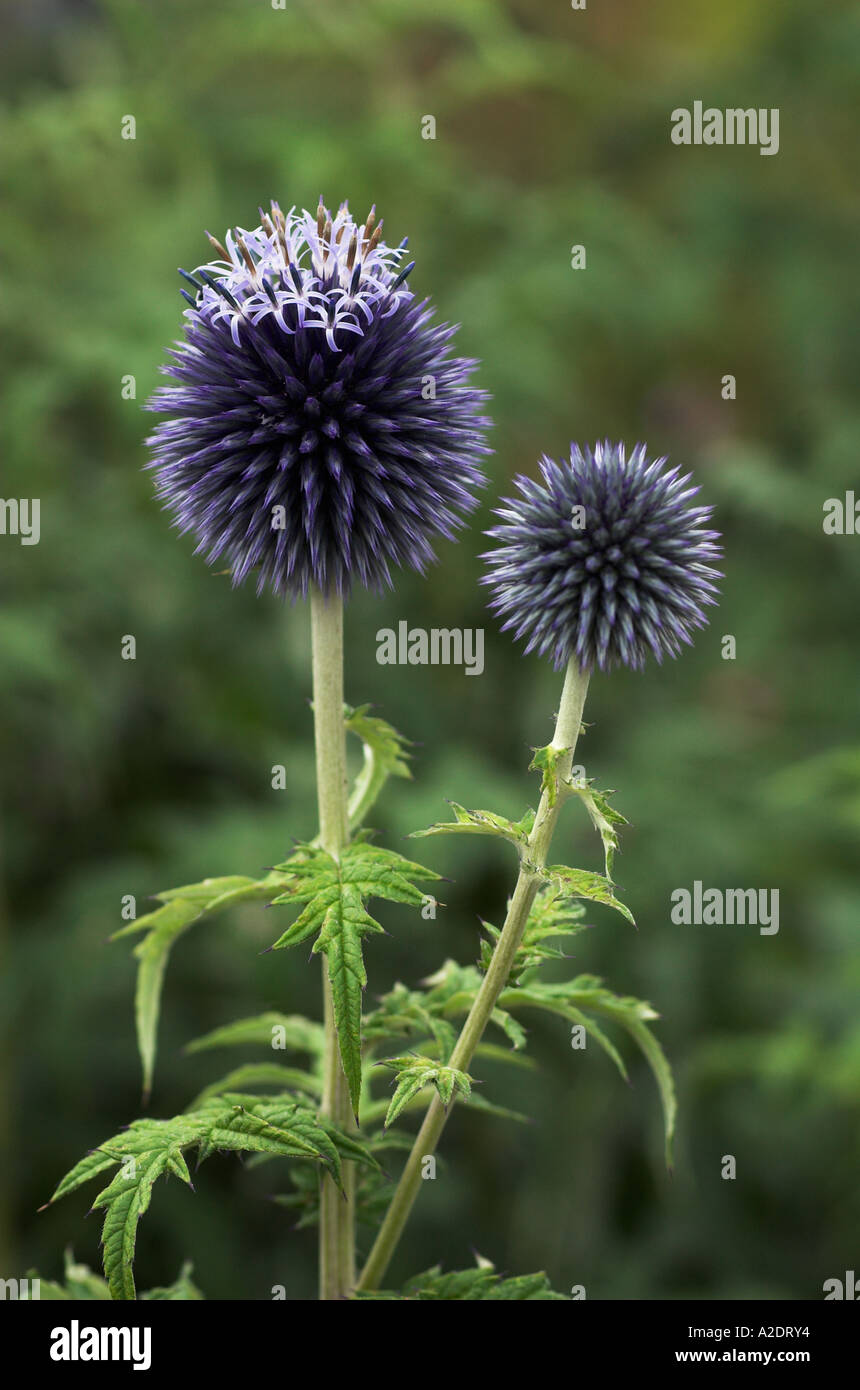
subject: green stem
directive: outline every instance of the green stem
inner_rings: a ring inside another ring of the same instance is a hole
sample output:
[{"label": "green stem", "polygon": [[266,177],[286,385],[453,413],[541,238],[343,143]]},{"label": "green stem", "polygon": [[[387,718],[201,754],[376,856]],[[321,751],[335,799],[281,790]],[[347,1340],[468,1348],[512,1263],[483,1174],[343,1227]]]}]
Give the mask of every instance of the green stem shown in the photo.
[{"label": "green stem", "polygon": [[[341,598],[314,590],[311,594],[311,621],[317,792],[319,815],[319,844],[337,859],[349,840],[347,808],[346,739],[344,723],[343,658],[343,606]],[[342,1167],[343,1193],[327,1174],[321,1179],[320,1206],[320,1299],[329,1301],[347,1297],[355,1284],[355,1166],[345,1162]],[[323,959],[325,1049],[321,1112],[347,1131],[354,1127],[348,1088],[340,1060],[331,989]]]},{"label": "green stem", "polygon": [[[554,829],[563,801],[563,785],[569,778],[589,680],[589,672],[582,672],[572,660],[568,667],[551,747],[561,754],[556,765],[555,787],[543,793],[503,928],[483,981],[448,1062],[450,1066],[466,1072],[508,978],[540,883]],[[431,1103],[411,1151],[389,1207],[356,1288],[369,1292],[379,1287],[420,1189],[423,1160],[435,1151],[448,1115],[437,1093]]]}]

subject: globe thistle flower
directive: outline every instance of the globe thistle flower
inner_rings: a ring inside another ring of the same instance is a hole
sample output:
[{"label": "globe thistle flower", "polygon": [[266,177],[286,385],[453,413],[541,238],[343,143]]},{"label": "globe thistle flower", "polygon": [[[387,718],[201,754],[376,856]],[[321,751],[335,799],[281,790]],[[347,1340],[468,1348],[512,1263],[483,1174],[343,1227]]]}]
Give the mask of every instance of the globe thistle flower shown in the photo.
[{"label": "globe thistle flower", "polygon": [[648,460],[645,445],[638,444],[627,459],[624,445],[605,442],[583,450],[572,444],[570,459],[559,462],[544,457],[540,465],[542,482],[519,476],[515,481],[520,494],[495,511],[502,521],[487,533],[502,544],[485,555],[489,573],[482,579],[494,592],[489,606],[505,619],[503,626],[526,640],[526,650],[549,656],[558,670],[573,658],[583,672],[621,665],[640,669],[648,656],[678,655],[694,630],[706,625],[705,607],[716,602],[716,580],[722,576],[709,563],[720,556],[719,533],[706,528],[713,508],[690,505],[698,490],[678,468],[665,469],[666,459]]},{"label": "globe thistle flower", "polygon": [[177,384],[157,390],[147,407],[170,415],[151,435],[157,491],[181,533],[192,532],[209,562],[226,561],[237,585],[256,570],[258,594],[267,586],[279,594],[306,595],[310,587],[346,596],[354,581],[375,589],[391,583],[391,567],[405,564],[421,572],[434,557],[432,539],[452,536],[477,504],[488,421],[481,413],[486,394],[466,384],[477,363],[449,354],[454,327],[434,324],[429,303],[415,298],[405,283],[414,263],[400,267],[406,245],[387,247],[373,209],[362,225],[354,222],[345,203],[333,218],[321,202],[316,215],[293,209],[285,215],[275,202],[255,230],[228,232],[224,245],[210,237],[220,258],[186,275],[184,337],[162,370]]}]

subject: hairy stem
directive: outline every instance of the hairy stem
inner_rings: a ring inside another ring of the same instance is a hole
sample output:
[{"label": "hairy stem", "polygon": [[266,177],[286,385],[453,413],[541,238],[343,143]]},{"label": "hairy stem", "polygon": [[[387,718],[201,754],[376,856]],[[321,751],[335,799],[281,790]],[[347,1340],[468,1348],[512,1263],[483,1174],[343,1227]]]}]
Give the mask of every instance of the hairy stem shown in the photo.
[{"label": "hairy stem", "polygon": [[[467,1071],[500,995],[505,986],[540,883],[554,829],[564,799],[562,784],[569,778],[589,680],[589,672],[582,672],[572,660],[568,667],[551,747],[559,752],[554,789],[544,791],[505,920],[488,969],[448,1062],[451,1067]],[[430,1104],[373,1247],[356,1287],[367,1292],[378,1288],[407,1221],[420,1186],[423,1160],[435,1151],[448,1115],[437,1093]]]},{"label": "hairy stem", "polygon": [[[347,805],[346,752],[343,688],[343,606],[341,598],[311,591],[312,660],[317,792],[319,816],[319,844],[337,859],[349,840]],[[320,1298],[327,1301],[347,1297],[355,1284],[355,1176],[353,1164],[343,1163],[343,1194],[328,1175],[322,1176],[320,1200]],[[347,1083],[341,1063],[326,958],[322,958],[325,1041],[322,1113],[347,1131],[354,1127]]]}]

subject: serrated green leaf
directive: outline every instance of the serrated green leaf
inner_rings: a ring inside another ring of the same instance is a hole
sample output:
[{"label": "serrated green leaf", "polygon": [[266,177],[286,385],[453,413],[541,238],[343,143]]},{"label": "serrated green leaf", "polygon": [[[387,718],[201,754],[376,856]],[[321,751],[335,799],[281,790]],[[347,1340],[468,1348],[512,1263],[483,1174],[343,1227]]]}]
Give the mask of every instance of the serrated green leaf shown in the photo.
[{"label": "serrated green leaf", "polygon": [[93,1209],[104,1209],[103,1249],[106,1276],[112,1299],[135,1298],[132,1269],[138,1221],[149,1206],[153,1184],[161,1176],[172,1174],[192,1185],[183,1150],[196,1147],[199,1163],[218,1150],[266,1154],[321,1163],[339,1185],[342,1156],[377,1170],[378,1162],[368,1150],[327,1120],[321,1121],[313,1110],[287,1096],[268,1099],[233,1092],[204,1101],[199,1108],[165,1121],[148,1119],[136,1121],[73,1169],[58,1185],[52,1203],[107,1167],[119,1167],[93,1204]]},{"label": "serrated green leaf", "polygon": [[439,1265],[408,1280],[401,1292],[380,1291],[373,1293],[360,1292],[354,1296],[360,1300],[411,1301],[567,1301],[564,1296],[553,1291],[545,1274],[541,1273],[504,1279],[496,1274],[488,1261],[473,1269],[443,1274]]},{"label": "serrated green leaf", "polygon": [[456,833],[461,834],[489,835],[503,838],[514,844],[521,853],[525,850],[534,824],[535,812],[529,809],[518,823],[492,812],[481,810],[468,810],[452,800],[450,804],[455,816],[455,821],[436,824],[424,830],[412,832],[409,838],[422,838],[435,835]]},{"label": "serrated green leaf", "polygon": [[440,1058],[446,1061],[456,1041],[456,1034],[452,1025],[434,1008],[431,996],[398,983],[380,1000],[378,1008],[367,1015],[363,1022],[363,1035],[368,1044],[372,1044],[381,1040],[389,1041],[401,1037],[422,1033],[433,1039],[439,1050]]},{"label": "serrated green leaf", "polygon": [[543,874],[560,899],[568,898],[583,899],[604,904],[613,908],[635,926],[635,920],[629,908],[615,896],[614,885],[607,877],[587,870],[572,869],[561,865],[548,866]]},{"label": "serrated green leaf", "polygon": [[358,828],[377,799],[389,776],[412,778],[408,764],[410,743],[385,721],[368,713],[371,706],[365,705],[355,709],[345,706],[345,725],[347,730],[361,739],[363,746],[363,765],[355,781],[349,800],[349,823],[352,830]]},{"label": "serrated green leaf", "polygon": [[604,851],[606,878],[611,879],[615,854],[618,849],[618,835],[615,827],[628,824],[627,820],[609,804],[608,797],[615,793],[609,791],[599,792],[589,784],[584,787],[571,782],[571,790],[583,800],[591,820],[601,837]]},{"label": "serrated green leaf", "polygon": [[272,873],[259,881],[240,876],[211,879],[155,895],[162,905],[151,913],[129,924],[113,935],[112,941],[142,931],[146,934],[133,953],[139,962],[136,990],[135,1009],[138,1044],[143,1070],[144,1094],[150,1093],[156,1053],[156,1036],[163,980],[171,950],[181,935],[202,918],[212,916],[241,901],[271,901],[282,885],[280,875]]},{"label": "serrated green leaf", "polygon": [[547,984],[537,981],[504,990],[499,1001],[511,1010],[520,1007],[539,1007],[561,1015],[570,1021],[581,1023],[612,1059],[626,1080],[627,1072],[623,1059],[595,1021],[594,1013],[623,1027],[637,1044],[651,1067],[659,1090],[664,1120],[666,1163],[671,1168],[671,1153],[677,1107],[671,1068],[659,1042],[647,1025],[659,1016],[648,1002],[629,997],[619,996],[606,989],[598,977],[580,976],[567,983]]},{"label": "serrated green leaf", "polygon": [[140,1295],[141,1299],[148,1301],[202,1301],[204,1296],[192,1281],[191,1276],[193,1269],[191,1262],[187,1262],[183,1265],[178,1277],[174,1283],[168,1286],[154,1288]]},{"label": "serrated green leaf", "polygon": [[547,795],[549,805],[554,807],[560,791],[559,764],[571,749],[558,749],[551,744],[540,748],[533,749],[534,756],[529,766],[529,771],[539,770],[541,774],[541,793]]},{"label": "serrated green leaf", "polygon": [[439,875],[393,852],[370,844],[363,835],[345,848],[339,860],[320,849],[307,846],[278,870],[285,875],[285,887],[274,903],[305,903],[305,907],[290,928],[274,944],[273,950],[296,945],[316,933],[313,952],[325,954],[331,986],[340,1055],[354,1111],[358,1113],[361,1089],[361,1006],[366,977],[361,941],[368,935],[382,933],[381,925],[367,912],[364,903],[374,897],[421,907],[426,898],[412,880],[438,879]]},{"label": "serrated green leaf", "polygon": [[677,1111],[677,1103],[671,1067],[658,1040],[647,1026],[646,1019],[659,1017],[648,1005],[636,1000],[626,1000],[616,1001],[614,997],[610,1001],[600,1002],[591,1006],[596,1011],[602,1010],[606,1016],[615,1019],[630,1035],[641,1050],[651,1069],[659,1090],[664,1119],[665,1159],[667,1168],[672,1169],[672,1149]]},{"label": "serrated green leaf", "polygon": [[386,1114],[385,1129],[390,1126],[408,1103],[421,1091],[431,1085],[435,1087],[445,1108],[449,1106],[457,1092],[467,1099],[471,1094],[472,1078],[465,1072],[443,1065],[431,1058],[410,1054],[403,1056],[385,1059],[377,1064],[397,1072],[396,1089]]},{"label": "serrated green leaf", "polygon": [[136,1295],[132,1270],[138,1221],[148,1208],[154,1183],[165,1171],[167,1164],[167,1150],[143,1153],[133,1160],[134,1172],[126,1175],[125,1166],[119,1170],[109,1185],[95,1198],[93,1209],[105,1208],[105,1216],[102,1238],[105,1271],[112,1299],[133,1300]]},{"label": "serrated green leaf", "polygon": [[46,1206],[69,1194],[96,1176],[101,1172],[113,1167],[117,1161],[116,1157],[101,1148],[90,1153],[77,1163],[61,1181]]},{"label": "serrated green leaf", "polygon": [[[258,1097],[247,1098],[234,1092],[207,1103],[217,1107],[221,1101],[234,1101],[231,1112],[215,1112],[198,1141],[198,1158],[201,1163],[215,1151],[267,1152],[289,1157],[321,1160],[336,1182],[340,1182],[340,1164],[337,1150],[330,1136],[320,1127],[316,1114],[292,1102],[271,1101],[265,1109]],[[197,1114],[206,1115],[206,1104]]]},{"label": "serrated green leaf", "polygon": [[[584,909],[580,904],[562,895],[557,886],[550,885],[542,888],[535,898],[509,972],[508,983],[512,985],[519,983],[546,961],[565,959],[567,954],[560,947],[548,944],[550,940],[577,934],[587,929],[583,921]],[[501,933],[499,929],[484,920],[482,924],[487,937],[481,941],[481,970],[486,973]],[[522,1039],[519,1043],[511,1034],[515,1046],[522,1045]]]}]

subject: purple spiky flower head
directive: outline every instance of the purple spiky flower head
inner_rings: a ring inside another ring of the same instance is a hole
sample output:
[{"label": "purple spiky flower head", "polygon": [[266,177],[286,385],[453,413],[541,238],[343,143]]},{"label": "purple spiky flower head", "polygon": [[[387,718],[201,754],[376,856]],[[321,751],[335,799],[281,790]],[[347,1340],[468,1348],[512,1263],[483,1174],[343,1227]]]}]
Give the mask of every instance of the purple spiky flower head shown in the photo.
[{"label": "purple spiky flower head", "polygon": [[170,415],[150,436],[157,491],[181,533],[193,532],[208,562],[225,561],[237,585],[255,570],[258,593],[268,586],[278,594],[305,595],[312,586],[346,595],[355,581],[375,589],[391,583],[391,567],[405,564],[421,572],[434,557],[432,539],[452,536],[477,504],[476,491],[485,481],[480,462],[486,453],[485,393],[467,384],[476,362],[450,355],[454,327],[435,324],[428,301],[417,301],[405,283],[413,264],[400,268],[406,243],[392,249],[382,240],[373,209],[361,225],[354,222],[345,203],[333,218],[321,201],[316,215],[272,205],[255,230],[230,231],[224,245],[209,237],[221,257],[187,275],[184,335],[163,370],[176,384],[156,390],[147,408]]},{"label": "purple spiky flower head", "polygon": [[640,669],[648,657],[677,656],[694,631],[706,624],[705,607],[716,602],[716,580],[722,576],[710,563],[720,556],[719,533],[707,528],[712,508],[690,504],[698,490],[677,467],[665,468],[666,458],[648,460],[645,445],[638,444],[627,458],[624,445],[602,442],[589,449],[572,445],[569,459],[558,462],[545,457],[540,462],[541,482],[521,476],[515,479],[520,496],[505,500],[495,513],[502,521],[487,533],[501,544],[485,555],[489,569],[483,580],[494,592],[489,606],[504,618],[503,626],[526,640],[526,649],[551,657],[557,670],[574,658],[582,670],[608,669],[621,664]]}]

